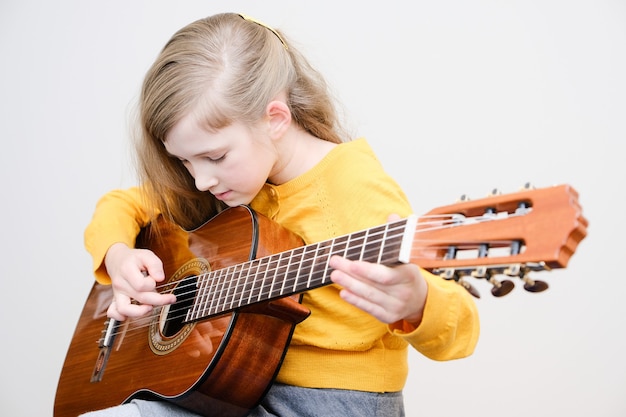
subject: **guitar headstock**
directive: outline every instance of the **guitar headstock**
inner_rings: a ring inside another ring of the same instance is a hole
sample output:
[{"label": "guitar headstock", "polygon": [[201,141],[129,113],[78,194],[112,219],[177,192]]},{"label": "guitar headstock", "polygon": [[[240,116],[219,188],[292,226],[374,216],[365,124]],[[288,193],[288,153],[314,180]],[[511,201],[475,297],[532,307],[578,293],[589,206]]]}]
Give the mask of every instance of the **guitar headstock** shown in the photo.
[{"label": "guitar headstock", "polygon": [[510,280],[498,281],[495,276],[502,275],[521,278],[525,283],[524,288],[532,292],[539,292],[547,289],[547,284],[541,281],[533,281],[527,272],[565,268],[580,242],[587,234],[588,221],[582,216],[582,209],[578,201],[578,193],[568,184],[538,189],[527,186],[519,192],[501,195],[494,191],[487,197],[475,200],[464,199],[454,204],[433,209],[420,218],[417,224],[411,260],[422,267],[446,279],[454,280],[466,287],[474,296],[480,296],[464,278],[469,276],[490,281],[493,285],[492,293],[496,296],[505,295],[513,289],[513,284]]}]

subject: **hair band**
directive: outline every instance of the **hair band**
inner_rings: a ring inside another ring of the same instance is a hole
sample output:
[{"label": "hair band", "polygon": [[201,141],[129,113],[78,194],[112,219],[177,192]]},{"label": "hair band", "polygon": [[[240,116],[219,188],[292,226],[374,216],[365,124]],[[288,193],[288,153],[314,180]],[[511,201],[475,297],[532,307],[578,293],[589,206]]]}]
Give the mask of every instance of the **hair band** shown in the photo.
[{"label": "hair band", "polygon": [[245,20],[248,21],[252,22],[261,26],[271,31],[280,41],[286,50],[288,50],[288,47],[285,41],[282,37],[276,30],[264,23],[250,16],[243,14],[239,13],[238,15]]}]

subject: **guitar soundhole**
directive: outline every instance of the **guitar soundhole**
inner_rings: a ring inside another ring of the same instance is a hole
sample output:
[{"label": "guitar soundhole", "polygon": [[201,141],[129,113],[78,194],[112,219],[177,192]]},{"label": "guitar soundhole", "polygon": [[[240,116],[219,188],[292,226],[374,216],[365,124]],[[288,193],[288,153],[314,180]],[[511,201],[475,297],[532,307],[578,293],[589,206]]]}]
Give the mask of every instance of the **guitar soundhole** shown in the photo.
[{"label": "guitar soundhole", "polygon": [[173,337],[181,331],[185,325],[185,320],[187,312],[192,306],[196,291],[197,276],[187,277],[180,281],[173,291],[172,291],[178,300],[173,304],[164,308],[164,314],[161,315],[161,332],[164,337]]},{"label": "guitar soundhole", "polygon": [[158,355],[166,355],[180,346],[194,329],[195,323],[185,322],[187,314],[194,302],[197,289],[196,284],[199,276],[202,276],[210,271],[210,266],[205,259],[196,258],[184,264],[170,279],[168,283],[174,285],[172,292],[178,298],[174,304],[162,307],[160,313],[154,317],[149,327],[149,344],[152,351]]}]

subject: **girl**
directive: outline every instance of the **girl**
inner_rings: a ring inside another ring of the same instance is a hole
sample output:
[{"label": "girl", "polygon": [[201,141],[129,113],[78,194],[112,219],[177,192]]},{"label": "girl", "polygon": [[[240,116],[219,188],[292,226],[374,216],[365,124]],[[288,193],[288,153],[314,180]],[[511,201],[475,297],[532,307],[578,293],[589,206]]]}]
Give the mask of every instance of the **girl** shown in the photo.
[{"label": "girl", "polygon": [[[148,72],[142,88],[140,104],[141,133],[137,149],[142,188],[112,191],[102,198],[85,233],[86,246],[93,257],[96,277],[101,283],[111,283],[115,296],[107,314],[118,320],[142,316],[157,306],[175,302],[174,295],[155,292],[156,285],[164,279],[162,263],[153,252],[133,248],[139,229],[149,224],[159,213],[186,229],[196,228],[224,208],[245,204],[299,235],[307,245],[385,223],[393,215],[405,217],[412,212],[406,197],[397,184],[385,173],[365,139],[349,140],[338,126],[336,111],[324,80],[282,34],[245,16],[228,13],[205,18],[188,25],[173,36]],[[479,325],[475,304],[465,290],[409,263],[392,268],[373,263],[352,261],[336,256],[330,259],[332,285],[306,292],[302,300],[312,315],[297,326],[276,381],[262,403],[252,412],[252,416],[404,416],[402,392],[407,375],[407,345],[438,361],[470,356],[477,342]],[[129,404],[88,414],[95,416],[195,415],[165,401],[134,401]]]}]

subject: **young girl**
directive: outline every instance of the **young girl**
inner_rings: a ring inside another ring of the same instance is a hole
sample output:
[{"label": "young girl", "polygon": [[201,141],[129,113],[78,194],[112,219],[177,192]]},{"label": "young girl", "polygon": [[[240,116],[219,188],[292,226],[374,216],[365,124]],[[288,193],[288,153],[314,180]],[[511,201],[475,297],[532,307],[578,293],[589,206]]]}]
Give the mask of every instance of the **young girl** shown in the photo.
[{"label": "young girl", "polygon": [[[385,223],[392,215],[404,217],[412,213],[406,197],[397,184],[386,174],[364,138],[351,141],[341,133],[332,99],[322,78],[282,34],[244,15],[225,13],[198,20],[177,32],[164,48],[144,79],[140,103],[141,133],[137,148],[142,187],[110,192],[101,199],[85,234],[86,245],[93,258],[97,281],[112,284],[114,299],[107,313],[118,321],[147,314],[156,306],[174,303],[175,296],[154,291],[158,283],[165,279],[161,261],[152,251],[133,248],[138,232],[160,214],[186,229],[198,227],[224,208],[245,204],[299,235],[307,245]],[[305,292],[302,302],[312,314],[297,326],[275,383],[251,416],[404,416],[402,392],[407,375],[407,345],[435,360],[447,360],[469,356],[477,343],[479,324],[474,302],[464,289],[410,264],[391,267],[333,256],[330,261],[332,285]],[[164,401],[139,401],[87,414],[92,416],[186,416],[195,414]]]}]

